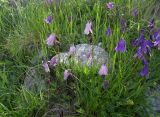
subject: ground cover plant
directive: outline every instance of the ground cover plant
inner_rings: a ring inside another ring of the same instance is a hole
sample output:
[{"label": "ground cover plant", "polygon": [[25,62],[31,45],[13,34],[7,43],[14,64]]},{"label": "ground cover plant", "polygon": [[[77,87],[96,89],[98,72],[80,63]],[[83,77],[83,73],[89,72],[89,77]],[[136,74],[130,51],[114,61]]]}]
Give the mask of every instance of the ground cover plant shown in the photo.
[{"label": "ground cover plant", "polygon": [[[153,88],[159,83],[160,39],[159,19],[150,15],[146,17],[145,8],[144,4],[157,3],[154,0],[149,2],[145,1],[123,0],[68,0],[60,1],[48,0],[6,1],[4,0],[0,2],[0,40],[1,38],[0,48],[0,116],[7,117],[30,117],[34,116],[39,117],[44,116],[74,117],[78,116],[85,117],[150,117],[153,111],[147,99],[146,93],[149,89]],[[94,56],[92,50],[87,53],[88,62],[92,65],[78,63],[73,60],[76,50],[75,45],[85,43],[92,45],[98,45],[104,49],[107,53],[108,57],[106,62],[100,65],[93,61]],[[56,60],[54,56],[62,52],[68,52],[69,56],[69,64],[63,63]],[[37,83],[36,87],[29,88],[25,85],[25,80],[28,75],[35,79]],[[42,80],[45,82],[40,84]]]}]

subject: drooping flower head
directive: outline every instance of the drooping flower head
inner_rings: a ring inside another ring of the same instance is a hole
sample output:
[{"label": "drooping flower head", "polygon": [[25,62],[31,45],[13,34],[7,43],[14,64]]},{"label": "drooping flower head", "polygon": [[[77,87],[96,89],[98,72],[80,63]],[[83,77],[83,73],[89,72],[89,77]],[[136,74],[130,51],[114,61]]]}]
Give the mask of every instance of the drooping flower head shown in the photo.
[{"label": "drooping flower head", "polygon": [[111,10],[114,8],[114,3],[112,2],[110,2],[106,4],[107,8]]},{"label": "drooping flower head", "polygon": [[152,34],[150,35],[150,39],[153,41],[155,41],[160,32],[160,29],[154,31],[153,29],[152,32],[153,30]]},{"label": "drooping flower head", "polygon": [[107,89],[109,85],[109,81],[108,80],[104,80],[103,84],[103,88],[106,90]]},{"label": "drooping flower head", "polygon": [[48,16],[44,21],[48,24],[50,24],[52,21],[52,16]]},{"label": "drooping flower head", "polygon": [[67,80],[71,75],[72,77],[72,74],[70,70],[65,70],[64,73],[64,80]]},{"label": "drooping flower head", "polygon": [[52,66],[56,66],[57,65],[57,61],[56,57],[52,57],[50,61],[50,65]]},{"label": "drooping flower head", "polygon": [[47,62],[43,61],[42,60],[42,65],[44,68],[45,72],[50,72],[50,70]]},{"label": "drooping flower head", "polygon": [[56,44],[57,44],[61,43],[57,40],[57,38],[55,34],[50,34],[50,35],[47,39],[47,44],[48,46],[52,46]]},{"label": "drooping flower head", "polygon": [[69,51],[69,55],[74,55],[76,52],[76,47],[73,45],[75,44],[71,45]]},{"label": "drooping flower head", "polygon": [[108,75],[108,69],[106,65],[107,64],[103,64],[100,69],[99,71],[99,75],[103,78],[107,75]]},{"label": "drooping flower head", "polygon": [[92,22],[90,21],[88,22],[87,22],[84,32],[84,34],[88,35],[93,33],[92,28]]},{"label": "drooping flower head", "polygon": [[144,66],[140,73],[141,76],[144,77],[148,75],[149,71],[148,65],[147,64],[145,65]]},{"label": "drooping flower head", "polygon": [[142,62],[144,66],[142,70],[140,71],[140,75],[143,77],[147,76],[149,72],[149,65],[148,61],[144,58],[143,57]]},{"label": "drooping flower head", "polygon": [[115,48],[116,53],[117,52],[120,52],[121,53],[126,51],[126,43],[124,39],[120,39],[120,40]]},{"label": "drooping flower head", "polygon": [[159,34],[156,38],[156,41],[154,42],[154,46],[157,46],[159,51],[160,49],[160,36]]},{"label": "drooping flower head", "polygon": [[107,36],[111,36],[112,34],[111,29],[112,28],[108,27],[106,33]]}]

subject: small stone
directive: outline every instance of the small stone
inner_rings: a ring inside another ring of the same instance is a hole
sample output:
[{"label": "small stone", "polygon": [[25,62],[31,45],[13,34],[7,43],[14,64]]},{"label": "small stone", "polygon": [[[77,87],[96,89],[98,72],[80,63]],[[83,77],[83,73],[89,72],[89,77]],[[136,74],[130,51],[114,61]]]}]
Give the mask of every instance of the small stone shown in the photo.
[{"label": "small stone", "polygon": [[24,81],[24,85],[26,88],[27,89],[30,91],[37,93],[41,91],[42,90],[46,90],[46,84],[44,79],[39,75],[38,74],[38,73],[35,68],[31,67],[33,68],[30,68],[27,70],[26,75]]}]

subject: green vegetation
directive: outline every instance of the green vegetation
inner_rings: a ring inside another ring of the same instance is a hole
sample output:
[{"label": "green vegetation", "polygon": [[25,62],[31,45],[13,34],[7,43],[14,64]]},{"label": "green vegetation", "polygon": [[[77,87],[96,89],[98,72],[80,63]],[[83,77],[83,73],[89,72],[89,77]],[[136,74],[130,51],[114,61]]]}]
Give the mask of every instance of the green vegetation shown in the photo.
[{"label": "green vegetation", "polygon": [[[150,56],[146,56],[147,61],[149,61],[149,74],[147,78],[140,76],[140,72],[143,67],[142,61],[132,56],[136,53],[136,48],[132,46],[133,40],[139,38],[141,28],[145,29],[145,38],[149,40],[150,34],[148,27],[149,18],[144,15],[144,7],[142,7],[145,3],[138,1],[138,3],[134,2],[134,0],[114,0],[114,9],[112,10],[107,9],[106,4],[111,1],[105,0],[69,0],[48,5],[43,0],[31,0],[27,2],[17,2],[13,5],[9,5],[7,1],[2,0],[0,3],[0,116],[5,117],[25,117],[58,116],[57,112],[59,116],[74,117],[78,116],[85,117],[149,117],[148,110],[150,109],[145,94],[148,89],[153,87],[158,83],[158,79],[160,75],[159,68],[160,62],[160,57],[159,50],[154,47],[151,51]],[[107,63],[108,71],[108,75],[104,78],[110,82],[106,91],[102,88],[103,81],[98,72],[101,66],[94,65],[90,67],[77,65],[71,62],[69,65],[63,64],[58,64],[55,68],[51,68],[51,73],[45,73],[42,64],[42,59],[49,60],[59,52],[65,52],[69,50],[70,44],[77,44],[88,43],[88,37],[84,35],[85,26],[88,21],[92,21],[93,35],[92,33],[93,44],[97,45],[101,41],[103,49],[105,49],[109,56],[109,63]],[[45,80],[46,84],[46,90],[41,90],[37,92],[28,90],[23,84],[29,68],[34,68],[37,72],[39,76],[34,76]],[[50,33],[56,34],[61,44],[60,46],[56,46],[48,47],[46,43],[47,38]],[[125,53],[116,53],[115,48],[118,42],[121,38],[125,38],[127,49]],[[71,69],[73,76],[65,82],[63,74],[65,69]],[[121,24],[120,22],[123,17],[126,23],[125,32],[121,32]],[[46,24],[44,21],[49,15],[53,17],[51,24]],[[107,37],[106,32],[108,27],[110,27],[112,31],[112,35]],[[134,9],[138,8],[138,15],[134,17]]]}]

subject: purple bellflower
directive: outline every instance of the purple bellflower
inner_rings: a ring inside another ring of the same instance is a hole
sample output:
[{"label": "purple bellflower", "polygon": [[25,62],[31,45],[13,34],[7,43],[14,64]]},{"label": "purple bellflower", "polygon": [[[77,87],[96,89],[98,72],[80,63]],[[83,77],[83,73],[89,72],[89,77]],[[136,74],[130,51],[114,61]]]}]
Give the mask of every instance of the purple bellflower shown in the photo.
[{"label": "purple bellflower", "polygon": [[52,16],[48,16],[44,21],[48,24],[50,24],[52,21]]},{"label": "purple bellflower", "polygon": [[148,75],[149,71],[149,66],[148,61],[144,58],[142,61],[144,65],[143,69],[140,71],[140,75],[143,77],[146,77]]},{"label": "purple bellflower", "polygon": [[155,41],[157,36],[158,36],[159,32],[158,31],[154,31],[156,32],[152,32],[154,33],[150,35],[150,39],[153,41]]},{"label": "purple bellflower", "polygon": [[72,74],[70,70],[65,70],[64,73],[64,80],[67,80],[71,75],[72,77]]},{"label": "purple bellflower", "polygon": [[143,77],[147,76],[149,72],[149,69],[147,64],[145,64],[143,68],[140,72],[140,75]]},{"label": "purple bellflower", "polygon": [[110,2],[106,4],[106,7],[111,10],[115,7],[114,6],[113,2]]},{"label": "purple bellflower", "polygon": [[56,44],[57,44],[61,43],[57,40],[57,38],[55,34],[50,34],[50,35],[47,39],[47,44],[48,46],[52,46]]},{"label": "purple bellflower", "polygon": [[52,66],[56,66],[57,65],[57,61],[56,57],[52,57],[50,61],[50,65]]},{"label": "purple bellflower", "polygon": [[86,57],[88,61],[89,66],[91,66],[93,63],[92,59],[93,61],[91,52],[87,52],[86,55]]},{"label": "purple bellflower", "polygon": [[75,44],[71,45],[69,51],[69,55],[74,55],[76,52],[76,47],[73,45]]},{"label": "purple bellflower", "polygon": [[93,33],[92,28],[92,22],[90,21],[88,22],[87,22],[84,32],[84,34],[88,35]]},{"label": "purple bellflower", "polygon": [[89,53],[86,53],[86,56],[88,60],[92,59],[92,55],[91,52],[87,52]]},{"label": "purple bellflower", "polygon": [[108,27],[106,33],[107,36],[111,36],[112,34],[111,29],[112,28]]},{"label": "purple bellflower", "polygon": [[115,46],[115,51],[118,52],[120,52],[121,53],[126,51],[126,43],[124,39],[121,39],[118,43],[116,47]]},{"label": "purple bellflower", "polygon": [[47,62],[43,61],[42,60],[42,65],[44,68],[45,72],[50,72],[50,70]]},{"label": "purple bellflower", "polygon": [[152,46],[153,48],[153,45],[151,41],[145,40],[144,39],[143,43],[140,43],[140,46],[144,54],[150,54],[151,48]]},{"label": "purple bellflower", "polygon": [[137,50],[137,51],[134,56],[135,57],[136,57],[141,60],[145,58],[143,57],[147,54],[149,54],[150,56],[151,51],[151,47],[153,47],[153,43],[152,42],[148,40],[145,40],[141,43],[140,44]]},{"label": "purple bellflower", "polygon": [[107,64],[103,64],[100,69],[99,71],[99,75],[104,79],[107,74],[108,76],[108,69],[106,65]]}]

